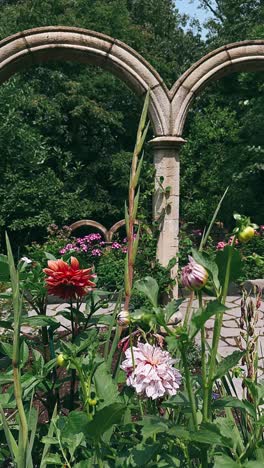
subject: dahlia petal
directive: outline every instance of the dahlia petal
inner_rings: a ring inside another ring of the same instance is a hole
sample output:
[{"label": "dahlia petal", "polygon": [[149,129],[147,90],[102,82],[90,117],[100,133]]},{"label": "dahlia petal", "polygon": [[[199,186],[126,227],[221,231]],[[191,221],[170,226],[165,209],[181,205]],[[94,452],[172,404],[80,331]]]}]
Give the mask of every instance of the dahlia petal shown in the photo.
[{"label": "dahlia petal", "polygon": [[132,386],[138,394],[144,395],[149,398],[156,399],[168,395],[175,395],[179,387],[181,380],[181,375],[178,370],[171,366],[176,362],[167,351],[163,351],[161,348],[152,346],[148,343],[138,343],[138,347],[133,347],[133,351],[134,363],[133,363],[131,350],[129,347],[125,353],[126,358],[120,367],[127,373],[127,385]]},{"label": "dahlia petal", "polygon": [[79,262],[77,258],[72,256],[71,256],[70,260],[71,266],[74,270],[78,270],[80,265],[79,266]]}]

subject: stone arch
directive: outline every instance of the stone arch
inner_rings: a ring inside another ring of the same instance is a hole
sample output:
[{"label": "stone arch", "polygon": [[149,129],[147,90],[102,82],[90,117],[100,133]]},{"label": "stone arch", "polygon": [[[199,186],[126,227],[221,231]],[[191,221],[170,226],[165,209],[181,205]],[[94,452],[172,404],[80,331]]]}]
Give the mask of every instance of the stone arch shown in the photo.
[{"label": "stone arch", "polygon": [[105,240],[108,241],[109,239],[108,230],[100,223],[93,220],[89,220],[85,219],[86,220],[80,220],[71,224],[69,227],[70,228],[72,232],[81,227],[87,226],[88,227],[92,227],[100,231],[103,235]]},{"label": "stone arch", "polygon": [[172,109],[172,135],[181,136],[183,132],[185,122],[191,102],[201,91],[207,84],[224,76],[234,72],[245,71],[253,71],[264,70],[264,40],[253,40],[251,41],[246,41],[229,44],[213,51],[205,56],[193,65],[179,78],[171,89],[170,94]]},{"label": "stone arch", "polygon": [[169,131],[170,100],[167,88],[160,76],[145,59],[134,50],[120,41],[100,33],[83,29],[71,27],[53,26],[55,27],[44,27],[27,30],[6,38],[0,42],[0,84],[6,80],[17,71],[29,66],[53,60],[67,60],[96,65],[113,73],[126,83],[137,95],[144,95],[149,88],[151,92],[149,114],[155,135],[166,135]]}]

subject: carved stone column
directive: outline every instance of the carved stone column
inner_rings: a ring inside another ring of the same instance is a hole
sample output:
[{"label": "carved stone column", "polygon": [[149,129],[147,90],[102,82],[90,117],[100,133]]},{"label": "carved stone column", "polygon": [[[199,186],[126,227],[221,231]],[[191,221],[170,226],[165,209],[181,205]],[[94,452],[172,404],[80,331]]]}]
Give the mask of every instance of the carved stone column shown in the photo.
[{"label": "carved stone column", "polygon": [[[157,137],[150,141],[154,151],[154,163],[156,172],[155,177],[155,193],[153,199],[153,214],[154,220],[158,221],[160,232],[157,248],[157,258],[163,266],[167,266],[169,261],[176,256],[178,249],[179,217],[179,196],[180,166],[179,155],[181,147],[185,142],[182,137],[164,136],[162,137]],[[172,270],[171,274],[174,278],[178,270],[176,265]],[[174,291],[174,295],[177,296],[177,286]]]}]

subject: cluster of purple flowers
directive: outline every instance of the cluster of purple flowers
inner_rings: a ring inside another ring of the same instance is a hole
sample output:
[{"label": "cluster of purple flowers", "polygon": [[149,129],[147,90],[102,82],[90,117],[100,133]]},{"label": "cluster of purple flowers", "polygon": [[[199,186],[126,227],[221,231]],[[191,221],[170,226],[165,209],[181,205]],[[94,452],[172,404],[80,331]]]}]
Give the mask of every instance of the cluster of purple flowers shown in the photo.
[{"label": "cluster of purple flowers", "polygon": [[[68,244],[59,251],[62,256],[68,252],[88,253],[92,256],[96,257],[100,257],[103,253],[102,248],[106,246],[106,243],[102,240],[102,236],[98,233],[92,233],[81,238],[77,238],[74,242]],[[113,242],[110,247],[114,250],[120,250],[124,253],[128,252],[127,251],[127,247],[125,244],[127,243],[127,239],[123,240],[123,245],[117,242]]]},{"label": "cluster of purple flowers", "polygon": [[96,243],[97,245],[99,244],[102,248],[105,244],[106,243],[102,240],[102,236],[98,233],[93,233],[80,238],[80,237],[76,239],[73,243],[69,243],[64,247],[60,250],[60,254],[64,254],[71,251],[88,253],[89,252],[90,252],[92,256],[100,256],[102,253],[100,249],[98,248],[94,248]]}]

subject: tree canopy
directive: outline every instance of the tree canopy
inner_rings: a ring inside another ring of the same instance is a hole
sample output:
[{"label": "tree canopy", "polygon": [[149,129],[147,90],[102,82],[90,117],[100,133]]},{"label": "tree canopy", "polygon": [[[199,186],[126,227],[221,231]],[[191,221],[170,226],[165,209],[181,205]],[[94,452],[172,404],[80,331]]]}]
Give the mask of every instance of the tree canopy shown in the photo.
[{"label": "tree canopy", "polygon": [[[68,224],[81,218],[91,218],[108,225],[123,218],[123,207],[127,189],[129,168],[141,103],[121,81],[99,68],[73,63],[55,63],[32,67],[15,75],[0,87],[0,165],[1,171],[0,200],[0,226],[3,233],[6,228],[10,231],[12,240],[22,245],[33,240],[41,240],[45,234],[47,225],[51,223]],[[39,26],[60,25],[81,27],[102,32],[126,42],[145,57],[159,72],[169,87],[193,63],[209,51],[228,42],[263,37],[263,4],[259,1],[218,0],[218,2],[200,0],[201,7],[210,9],[212,18],[208,21],[208,38],[202,39],[199,24],[188,30],[186,16],[180,15],[173,0],[25,0],[0,2],[0,37],[3,38],[19,31]],[[264,214],[263,201],[263,79],[261,74],[236,74],[222,80],[207,88],[195,101],[190,111],[185,131],[187,142],[182,152],[181,189],[181,216],[185,221],[201,226],[206,222],[226,185],[231,187],[222,214],[223,221],[229,224],[233,210],[242,211],[262,223]],[[145,195],[142,209],[151,220],[151,201],[149,195],[154,178],[150,150],[146,153],[142,191]]]}]

